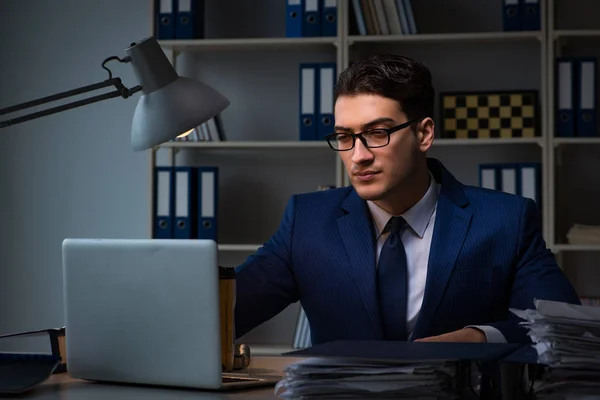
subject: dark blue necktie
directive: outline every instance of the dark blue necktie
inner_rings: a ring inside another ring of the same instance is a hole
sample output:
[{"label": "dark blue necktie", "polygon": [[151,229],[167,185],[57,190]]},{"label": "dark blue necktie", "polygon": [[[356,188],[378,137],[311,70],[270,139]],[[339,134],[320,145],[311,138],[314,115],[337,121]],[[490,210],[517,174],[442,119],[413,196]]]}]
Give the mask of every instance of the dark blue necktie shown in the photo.
[{"label": "dark blue necktie", "polygon": [[379,302],[385,335],[387,340],[405,341],[407,338],[406,325],[408,278],[406,253],[401,239],[401,235],[406,225],[406,221],[401,217],[392,217],[386,226],[384,231],[391,231],[382,248],[379,259],[377,275],[378,279],[378,290]]}]

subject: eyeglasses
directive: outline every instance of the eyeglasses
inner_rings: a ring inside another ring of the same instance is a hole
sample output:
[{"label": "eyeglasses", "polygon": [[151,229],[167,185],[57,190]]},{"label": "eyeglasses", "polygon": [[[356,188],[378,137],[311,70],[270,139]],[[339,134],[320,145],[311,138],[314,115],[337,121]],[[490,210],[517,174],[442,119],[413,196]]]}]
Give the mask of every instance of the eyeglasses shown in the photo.
[{"label": "eyeglasses", "polygon": [[354,146],[356,138],[359,138],[365,147],[370,148],[375,148],[384,147],[388,145],[390,141],[390,134],[405,128],[418,121],[420,119],[414,119],[390,128],[379,128],[357,133],[334,133],[326,136],[325,138],[332,149],[336,151],[346,151],[351,150]]}]

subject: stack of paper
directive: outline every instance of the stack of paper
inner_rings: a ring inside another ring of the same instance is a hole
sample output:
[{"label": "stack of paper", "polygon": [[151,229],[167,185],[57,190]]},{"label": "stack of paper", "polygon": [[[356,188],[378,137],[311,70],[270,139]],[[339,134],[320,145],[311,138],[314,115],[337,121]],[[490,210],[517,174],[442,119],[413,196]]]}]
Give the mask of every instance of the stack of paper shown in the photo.
[{"label": "stack of paper", "polygon": [[437,362],[409,363],[353,360],[331,357],[310,357],[290,365],[285,370],[286,376],[275,386],[275,395],[280,398],[289,399],[300,398],[304,399],[313,398],[337,398],[350,399],[354,398],[371,399],[389,398],[400,399],[404,398],[417,399],[454,399],[458,398],[453,387],[454,379],[457,373],[455,363],[441,361]]},{"label": "stack of paper", "polygon": [[579,224],[574,224],[570,229],[566,235],[568,240],[569,244],[580,245],[589,245],[600,244],[600,226]]},{"label": "stack of paper", "polygon": [[[554,398],[564,398],[568,395],[583,395],[600,393],[600,307],[586,306],[543,300],[535,300],[535,310],[510,310],[516,315],[525,320],[522,324],[528,328],[528,333],[538,354],[538,362],[548,365],[547,372],[542,380],[534,383],[535,392],[539,399],[544,395]],[[558,394],[565,397],[556,397]]]}]

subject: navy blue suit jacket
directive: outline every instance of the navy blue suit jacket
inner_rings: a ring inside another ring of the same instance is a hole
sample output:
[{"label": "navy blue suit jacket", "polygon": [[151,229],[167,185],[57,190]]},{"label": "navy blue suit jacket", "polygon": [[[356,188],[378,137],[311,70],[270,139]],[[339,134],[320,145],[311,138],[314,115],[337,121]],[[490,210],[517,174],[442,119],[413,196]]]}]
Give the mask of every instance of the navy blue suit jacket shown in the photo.
[{"label": "navy blue suit jacket", "polygon": [[[518,325],[519,319],[509,312],[509,308],[525,309],[534,307],[534,298],[580,303],[575,291],[560,269],[542,237],[539,212],[533,200],[509,194],[461,184],[438,160],[428,159],[429,169],[441,186],[430,253],[423,304],[412,336],[412,340],[458,330],[468,325],[488,325],[496,327],[509,342],[528,342],[526,330]],[[313,345],[334,340],[384,340],[382,321],[377,302],[375,256],[376,246],[372,220],[366,203],[351,186],[293,196],[288,204],[279,229],[258,251],[237,268],[236,337],[240,336],[279,313],[290,304],[300,300],[309,321]]]}]

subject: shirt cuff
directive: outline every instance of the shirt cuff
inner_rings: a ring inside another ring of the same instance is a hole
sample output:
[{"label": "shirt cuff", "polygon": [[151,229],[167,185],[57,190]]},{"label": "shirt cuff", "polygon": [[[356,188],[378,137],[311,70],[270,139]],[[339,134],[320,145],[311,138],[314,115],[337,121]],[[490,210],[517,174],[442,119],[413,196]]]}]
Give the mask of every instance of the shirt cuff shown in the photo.
[{"label": "shirt cuff", "polygon": [[486,337],[487,343],[507,343],[506,339],[500,331],[496,328],[490,326],[476,325],[471,325],[464,328],[474,328],[479,330],[483,332]]}]

